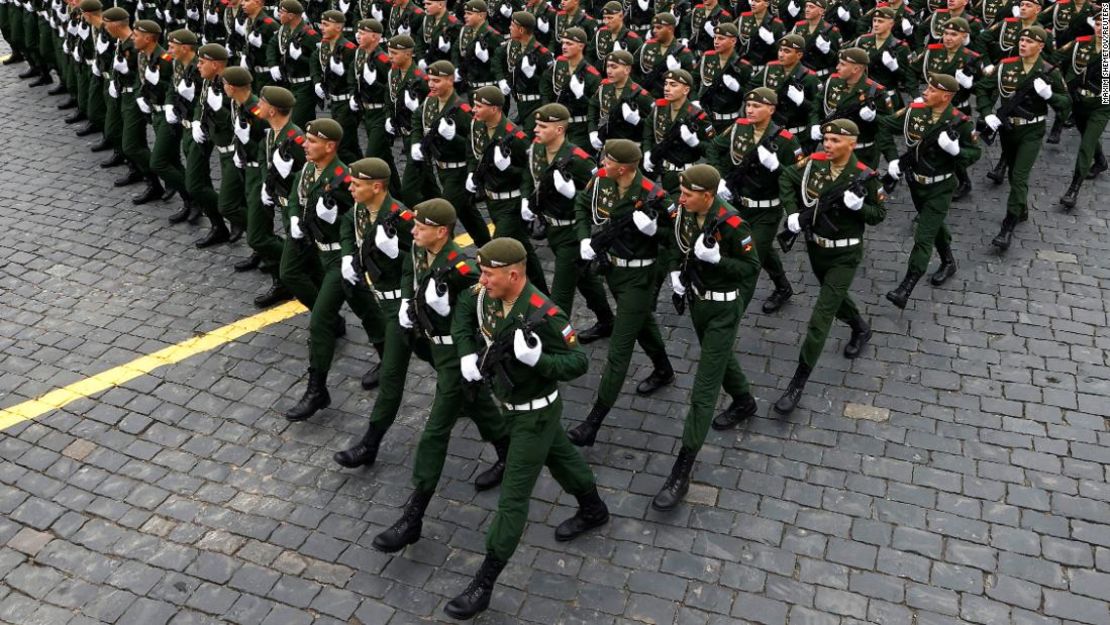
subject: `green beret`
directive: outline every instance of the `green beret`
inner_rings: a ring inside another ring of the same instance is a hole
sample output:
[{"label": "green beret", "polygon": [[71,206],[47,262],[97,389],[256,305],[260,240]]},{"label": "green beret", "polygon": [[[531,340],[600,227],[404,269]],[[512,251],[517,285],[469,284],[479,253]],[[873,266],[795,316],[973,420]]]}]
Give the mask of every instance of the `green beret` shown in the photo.
[{"label": "green beret", "polygon": [[639,162],[642,158],[642,152],[638,143],[627,139],[613,139],[607,141],[604,146],[604,156],[610,160],[623,165],[632,165]]},{"label": "green beret", "polygon": [[697,164],[689,167],[680,174],[680,185],[685,188],[694,191],[707,191],[715,193],[718,187],[721,177],[717,169],[710,165],[706,164]]},{"label": "green beret", "polygon": [[887,6],[882,6],[876,8],[873,13],[872,18],[877,17],[885,19],[894,19],[895,15],[895,9],[891,7]]},{"label": "green beret", "polygon": [[602,8],[602,14],[612,14],[623,13],[624,9],[620,2],[614,1],[616,0],[611,0],[605,4]]},{"label": "green beret", "polygon": [[735,22],[722,22],[716,26],[715,35],[720,36],[738,37],[740,35]]},{"label": "green beret", "polygon": [[488,4],[483,0],[468,0],[465,5],[464,10],[465,12],[480,13],[488,13]]},{"label": "green beret", "polygon": [[474,102],[486,105],[501,107],[505,102],[505,97],[499,88],[493,85],[487,85],[476,90],[473,95]]},{"label": "green beret", "polygon": [[549,103],[538,108],[534,114],[535,120],[539,122],[568,122],[571,116],[570,112],[566,106],[556,103]]},{"label": "green beret", "polygon": [[536,18],[532,13],[525,11],[515,11],[512,16],[512,22],[516,24],[520,27],[524,28],[530,31],[534,31],[536,24]]},{"label": "green beret", "polygon": [[748,92],[745,97],[745,102],[756,102],[777,107],[777,93],[773,89],[766,87],[758,87]]},{"label": "green beret", "polygon": [[1042,27],[1038,25],[1034,25],[1022,29],[1020,33],[1020,37],[1025,37],[1045,44],[1048,40],[1048,36],[1046,30]]},{"label": "green beret", "polygon": [[234,87],[246,87],[251,85],[253,79],[249,70],[240,66],[231,66],[224,70],[222,77],[226,83]]},{"label": "green beret", "polygon": [[172,32],[168,35],[168,41],[174,44],[196,46],[199,42],[198,37],[191,31],[187,29],[179,29]]},{"label": "green beret", "polygon": [[309,136],[315,136],[330,141],[341,141],[343,134],[343,129],[341,125],[333,119],[329,118],[318,118],[309,122],[306,127],[305,134]]},{"label": "green beret", "polygon": [[813,4],[823,9],[827,9],[827,0],[806,0],[806,4]]},{"label": "green beret", "polygon": [[1042,0],[1021,0],[1021,2],[1029,2],[1038,6],[1043,6],[1043,4]]},{"label": "green beret", "polygon": [[282,0],[279,5],[280,10],[286,11],[286,12],[298,15],[304,15],[304,8],[302,4],[299,0]]},{"label": "green beret", "polygon": [[450,61],[444,60],[439,60],[427,66],[426,73],[428,76],[447,77],[453,78],[455,73],[455,66]]},{"label": "green beret", "polygon": [[792,33],[786,35],[779,40],[779,44],[780,48],[786,48],[804,51],[805,47],[806,47],[805,40],[801,35]]},{"label": "green beret", "polygon": [[508,266],[524,262],[527,258],[527,253],[522,243],[511,237],[499,237],[493,239],[481,247],[477,253],[477,263],[481,266],[493,268]]},{"label": "green beret", "polygon": [[408,35],[397,35],[390,38],[387,45],[389,49],[398,50],[413,50],[415,46],[414,40]]},{"label": "green beret", "polygon": [[323,12],[321,15],[321,22],[330,22],[340,24],[345,24],[346,20],[345,14],[337,10],[329,10]]},{"label": "green beret", "polygon": [[295,106],[296,98],[292,92],[285,88],[271,85],[263,87],[259,95],[262,100],[275,107],[286,111],[290,111]]},{"label": "green beret", "polygon": [[944,25],[944,29],[949,29],[966,34],[971,33],[969,22],[964,17],[956,17],[948,20]]},{"label": "green beret", "polygon": [[162,31],[161,26],[156,22],[152,20],[144,20],[137,20],[132,28],[141,33],[155,35],[161,35]]},{"label": "green beret", "polygon": [[571,27],[564,30],[562,34],[562,39],[585,45],[588,41],[586,31],[580,27]]},{"label": "green beret", "polygon": [[103,11],[103,6],[100,0],[82,0],[79,6],[80,10],[87,13]]},{"label": "green beret", "polygon": [[607,60],[608,62],[612,62],[627,66],[632,66],[634,62],[634,59],[632,54],[626,50],[614,50],[608,55]]},{"label": "green beret", "polygon": [[210,43],[200,47],[197,53],[200,58],[211,61],[222,61],[226,62],[229,58],[228,50],[222,45],[215,43]]},{"label": "green beret", "polygon": [[824,134],[831,134],[855,137],[859,137],[859,129],[856,123],[847,119],[837,119],[823,125],[821,129]]},{"label": "green beret", "polygon": [[652,20],[652,25],[677,26],[677,18],[671,13],[665,12],[655,14]]},{"label": "green beret", "polygon": [[958,81],[951,75],[939,73],[930,73],[928,80],[928,84],[934,88],[953,93],[957,93],[959,89]]},{"label": "green beret", "polygon": [[359,30],[380,34],[384,33],[382,24],[378,20],[371,18],[365,19],[359,21],[357,26]]},{"label": "green beret", "polygon": [[457,221],[456,211],[453,205],[448,201],[442,198],[435,198],[419,203],[413,207],[415,221],[425,225],[436,226],[445,226],[451,229]]},{"label": "green beret", "polygon": [[375,157],[359,159],[348,167],[353,178],[364,180],[388,180],[392,174],[390,166],[383,159]]},{"label": "green beret", "polygon": [[124,9],[120,7],[113,7],[104,11],[102,15],[103,21],[110,22],[129,21],[130,17],[129,13]]},{"label": "green beret", "polygon": [[840,60],[859,65],[868,66],[870,62],[869,54],[864,49],[857,47],[852,47],[841,50],[839,56]]},{"label": "green beret", "polygon": [[688,71],[681,69],[676,70],[669,70],[664,75],[664,80],[671,80],[687,86],[693,86],[693,79],[691,75]]}]

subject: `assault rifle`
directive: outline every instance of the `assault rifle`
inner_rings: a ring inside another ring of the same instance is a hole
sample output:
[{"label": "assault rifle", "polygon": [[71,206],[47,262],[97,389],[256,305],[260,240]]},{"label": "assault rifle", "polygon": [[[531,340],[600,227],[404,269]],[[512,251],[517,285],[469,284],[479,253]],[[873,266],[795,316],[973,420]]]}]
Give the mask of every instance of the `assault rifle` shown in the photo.
[{"label": "assault rifle", "polygon": [[[380,279],[383,272],[375,257],[376,244],[372,241],[364,239],[358,254],[354,258],[354,269],[360,280],[364,280],[364,274],[369,276],[371,284],[377,283]],[[388,237],[397,237],[397,225],[401,219],[402,210],[389,211],[386,216],[374,227],[381,226]]]},{"label": "assault rifle", "polygon": [[433,336],[434,326],[427,312],[426,290],[429,284],[434,284],[437,293],[441,296],[447,294],[448,290],[447,278],[455,269],[454,265],[448,264],[432,271],[420,282],[415,292],[414,300],[407,310],[412,326],[411,333],[418,336]]},{"label": "assault rifle", "polygon": [[[953,117],[945,123],[937,125],[924,135],[914,147],[910,147],[897,158],[903,176],[908,176],[913,169],[922,161],[922,150],[932,150],[941,134],[954,131],[958,118]],[[882,176],[882,184],[885,192],[890,195],[900,181],[901,177],[895,177],[888,172]],[[956,139],[958,140],[958,133]]]},{"label": "assault rifle", "polygon": [[770,122],[758,144],[746,153],[741,163],[731,169],[725,179],[726,186],[735,198],[742,197],[742,190],[754,182],[753,172],[759,162],[758,152],[759,146],[774,152],[773,145],[775,139],[778,135],[780,129],[774,122]]},{"label": "assault rifle", "polygon": [[[815,215],[830,231],[835,232],[839,230],[831,220],[829,214],[842,208],[844,192],[849,190],[862,197],[866,194],[866,183],[876,174],[866,172],[862,172],[846,183],[842,183],[829,188],[823,192],[814,206],[805,209],[799,213],[799,223],[802,228],[801,232],[811,232],[815,224]],[[795,243],[799,233],[793,233],[787,228],[776,236],[781,249],[785,252],[789,252]]]},{"label": "assault rifle", "polygon": [[698,260],[694,252],[697,241],[702,240],[705,246],[711,248],[717,244],[715,236],[724,222],[714,217],[707,217],[701,232],[690,242],[690,246],[682,260],[679,272],[679,282],[686,287],[685,294],[680,296],[676,293],[672,293],[672,303],[678,315],[683,315],[686,309],[688,300],[692,302],[697,292],[704,292],[705,288],[698,269]]},{"label": "assault rifle", "polygon": [[[439,143],[440,135],[438,129],[438,125],[443,119],[451,117],[459,107],[458,103],[455,103],[441,111],[425,129],[424,135],[420,139],[421,150],[425,158],[424,162],[431,165],[434,169],[434,161],[438,160],[440,149]],[[461,133],[462,129],[456,129]]]},{"label": "assault rifle", "polygon": [[[1009,130],[1013,128],[1010,118],[1017,116],[1029,116],[1029,112],[1024,107],[1025,101],[1034,90],[1034,84],[1037,78],[1045,78],[1054,67],[1044,62],[1042,69],[1027,78],[1023,85],[1012,94],[1007,101],[994,113],[1002,123],[998,130],[992,130],[982,117],[976,124],[976,129],[980,136],[987,145],[992,145],[999,130]],[[1002,71],[1000,67],[997,71]]]},{"label": "assault rifle", "polygon": [[489,145],[484,152],[475,169],[473,177],[476,188],[475,201],[483,201],[487,196],[487,184],[490,176],[491,168],[495,168],[493,160],[497,150],[503,150],[511,155],[511,142],[514,136],[511,132],[506,131],[503,135]]},{"label": "assault rifle", "polygon": [[[515,386],[509,374],[510,368],[515,357],[515,329],[511,328],[502,332],[493,341],[488,344],[479,358],[479,369],[482,377],[481,381],[467,384],[467,394],[472,399],[480,385],[484,383],[492,385],[495,381],[507,394],[511,394]],[[522,329],[528,346],[533,347],[539,342],[536,332],[546,320],[546,308],[540,307],[527,317],[519,313],[515,319],[516,329]]]},{"label": "assault rifle", "polygon": [[568,154],[554,162],[551,167],[552,175],[544,177],[536,187],[531,204],[534,208],[535,217],[530,223],[530,237],[537,240],[546,239],[549,227],[549,223],[541,207],[548,204],[547,198],[559,193],[554,189],[554,172],[558,171],[564,179],[572,180],[573,176],[570,170],[572,155]]},{"label": "assault rifle", "polygon": [[666,198],[665,194],[653,198],[618,217],[612,218],[594,234],[590,237],[591,247],[595,253],[595,259],[590,261],[576,260],[579,276],[587,275],[591,269],[596,269],[597,273],[606,274],[612,269],[612,263],[609,257],[610,251],[616,249],[620,255],[629,255],[633,254],[627,245],[628,235],[635,235],[644,236],[635,225],[633,214],[638,210],[643,212],[654,221],[663,209],[662,204]]}]

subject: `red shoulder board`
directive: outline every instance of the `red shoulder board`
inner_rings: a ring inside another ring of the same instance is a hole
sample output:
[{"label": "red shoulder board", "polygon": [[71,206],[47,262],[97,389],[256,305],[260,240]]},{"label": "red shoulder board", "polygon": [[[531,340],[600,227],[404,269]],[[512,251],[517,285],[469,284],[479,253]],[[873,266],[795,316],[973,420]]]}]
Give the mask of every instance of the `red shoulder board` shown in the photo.
[{"label": "red shoulder board", "polygon": [[718,217],[724,216],[727,212],[727,211],[723,206],[719,208],[717,216]]},{"label": "red shoulder board", "polygon": [[526,139],[526,136],[524,132],[518,130],[515,134],[515,136],[519,139]]},{"label": "red shoulder board", "polygon": [[751,120],[747,118],[739,118],[736,120],[736,124],[741,125],[749,125],[751,122]]},{"label": "red shoulder board", "polygon": [[515,128],[512,122],[506,121],[505,127],[506,131],[512,132]]},{"label": "red shoulder board", "polygon": [[400,215],[401,218],[406,221],[411,221],[414,216],[411,210],[407,210],[402,211]]},{"label": "red shoulder board", "polygon": [[722,10],[721,14],[729,17],[733,17],[732,16],[731,12],[726,9],[722,9]]},{"label": "red shoulder board", "polygon": [[251,114],[257,116],[259,112],[260,108],[257,104],[251,108]]},{"label": "red shoulder board", "polygon": [[808,75],[816,75],[816,71],[811,69],[806,68],[806,71]]},{"label": "red shoulder board", "polygon": [[734,228],[738,228],[742,224],[742,220],[739,215],[733,215],[727,219],[725,223]]},{"label": "red shoulder board", "polygon": [[706,118],[706,115],[704,111],[703,111],[698,114],[697,119],[701,120]]},{"label": "red shoulder board", "polygon": [[610,84],[611,83],[610,79],[606,78],[605,78],[601,80],[601,84],[606,85]]},{"label": "red shoulder board", "polygon": [[469,104],[463,103],[461,104],[460,105],[460,109],[466,113],[470,113],[471,112],[471,108]]},{"label": "red shoulder board", "polygon": [[273,23],[273,19],[269,17],[264,17],[262,22],[268,25]]},{"label": "red shoulder board", "polygon": [[[1076,37],[1075,41],[1086,42],[1093,40],[1093,35],[1084,36]],[[1067,0],[1059,0],[1058,4],[1061,4]]]},{"label": "red shoulder board", "polygon": [[1011,63],[1016,62],[1020,60],[1020,56],[1012,56],[1014,57],[1009,57],[1002,60],[1002,63]]},{"label": "red shoulder board", "polygon": [[540,52],[545,54],[549,53],[549,50],[545,47],[541,45],[536,46],[540,51]]},{"label": "red shoulder board", "polygon": [[748,17],[753,15],[753,12],[751,11],[746,11],[741,13],[741,16]]},{"label": "red shoulder board", "polygon": [[546,311],[546,315],[552,317],[556,316],[558,313],[558,308],[553,306]]},{"label": "red shoulder board", "polygon": [[303,136],[302,135],[298,135],[293,138],[293,139],[296,144],[301,145],[303,144],[305,140]]},{"label": "red shoulder board", "polygon": [[657,43],[657,40],[654,38],[648,38],[645,43],[648,44],[653,44]]},{"label": "red shoulder board", "polygon": [[590,160],[590,155],[580,148],[575,147],[572,153],[576,156],[583,159]]},{"label": "red shoulder board", "polygon": [[668,102],[665,98],[661,98],[655,101],[656,106],[665,106],[669,103]]},{"label": "red shoulder board", "polygon": [[783,22],[780,18],[776,17],[774,19],[773,17],[773,22],[777,23],[782,24]]},{"label": "red shoulder board", "polygon": [[866,171],[869,169],[867,165],[862,162],[858,161],[857,162],[857,166],[860,171]]},{"label": "red shoulder board", "polygon": [[312,28],[306,28],[304,32],[310,36],[315,36],[318,34],[316,30]]},{"label": "red shoulder board", "polygon": [[939,50],[944,48],[942,47],[944,47],[942,43],[937,43],[933,44],[929,44],[927,49],[934,50]]},{"label": "red shoulder board", "polygon": [[170,61],[173,59],[173,55],[171,53],[167,52],[167,53],[163,54],[161,58],[161,59],[166,61]]},{"label": "red shoulder board", "polygon": [[1015,17],[1006,17],[1008,18],[1004,18],[1004,21],[1012,23],[1020,21],[1019,20],[1019,19]]},{"label": "red shoulder board", "polygon": [[972,56],[974,58],[978,58],[980,57],[980,53],[971,50],[967,50]]},{"label": "red shoulder board", "polygon": [[567,57],[564,55],[560,55],[556,57],[556,61],[560,61],[563,62],[567,61]]},{"label": "red shoulder board", "polygon": [[785,129],[781,129],[779,134],[784,138],[789,140],[794,138],[794,135],[789,130]]},{"label": "red shoulder board", "polygon": [[654,185],[650,180],[646,178],[642,178],[642,188],[649,191],[653,189]]},{"label": "red shoulder board", "polygon": [[910,106],[911,108],[918,109],[925,108],[927,105],[923,102],[913,102]]},{"label": "red shoulder board", "polygon": [[600,75],[600,72],[592,65],[586,65],[586,68],[587,72],[593,75],[598,76]]},{"label": "red shoulder board", "polygon": [[358,46],[352,42],[348,41],[346,42],[345,43],[345,47],[348,49],[354,49]]},{"label": "red shoulder board", "polygon": [[450,14],[448,18],[450,23],[455,24],[459,23],[457,18],[454,14]]},{"label": "red shoulder board", "polygon": [[709,56],[717,54],[715,50],[708,50],[703,53],[705,56]]},{"label": "red shoulder board", "polygon": [[871,84],[877,87],[881,90],[886,90],[885,86],[878,82],[870,79],[868,79],[870,84]]},{"label": "red shoulder board", "polygon": [[815,152],[810,156],[810,160],[825,161],[829,158],[826,152],[821,151],[819,152]]},{"label": "red shoulder board", "polygon": [[343,166],[336,166],[334,173],[335,176],[339,176],[343,175],[344,171],[344,170]]},{"label": "red shoulder board", "polygon": [[801,26],[806,24],[806,22],[805,20],[801,20],[796,22],[795,27]]},{"label": "red shoulder board", "polygon": [[564,10],[559,10],[555,12],[557,13],[555,14],[562,16],[567,14],[568,13]]},{"label": "red shoulder board", "polygon": [[455,265],[456,270],[462,275],[468,275],[471,270],[470,265],[465,261],[461,261]]},{"label": "red shoulder board", "polygon": [[706,6],[702,3],[700,3],[695,5],[695,8],[698,9],[704,8]]},{"label": "red shoulder board", "polygon": [[530,305],[537,308],[541,308],[545,306],[546,302],[544,297],[538,293],[533,293],[529,300]]},{"label": "red shoulder board", "polygon": [[606,177],[606,170],[603,168],[599,168],[596,173],[596,174],[598,178],[602,178]]},{"label": "red shoulder board", "polygon": [[634,31],[629,31],[627,36],[631,37],[629,38],[639,39],[640,35]]},{"label": "red shoulder board", "polygon": [[781,65],[781,62],[777,60],[775,60],[768,62],[767,65]]},{"label": "red shoulder board", "polygon": [[830,31],[833,32],[839,33],[839,28],[835,25],[830,27]]},{"label": "red shoulder board", "polygon": [[448,261],[452,261],[459,256],[458,255],[457,251],[453,250],[451,251],[450,251],[447,257]]},{"label": "red shoulder board", "polygon": [[389,56],[384,53],[379,53],[377,60],[381,62],[388,62],[389,60]]},{"label": "red shoulder board", "polygon": [[414,14],[418,15],[422,15],[425,13],[422,9],[418,7],[414,7],[413,12],[414,10]]},{"label": "red shoulder board", "polygon": [[414,70],[414,75],[421,78],[424,78],[424,74],[423,71],[418,68]]},{"label": "red shoulder board", "polygon": [[841,75],[837,72],[834,72],[830,74],[830,78],[839,78],[840,76]]}]

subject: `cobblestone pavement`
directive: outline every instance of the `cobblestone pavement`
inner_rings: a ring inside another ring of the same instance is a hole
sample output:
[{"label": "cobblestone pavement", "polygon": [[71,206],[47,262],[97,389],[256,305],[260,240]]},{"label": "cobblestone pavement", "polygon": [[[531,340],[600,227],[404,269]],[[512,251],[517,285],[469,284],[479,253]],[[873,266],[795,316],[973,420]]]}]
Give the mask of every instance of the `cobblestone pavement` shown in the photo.
[{"label": "cobblestone pavement", "polygon": [[[1045,146],[1031,194],[1036,207],[1005,259],[986,251],[1003,212],[1003,192],[982,180],[994,147],[974,171],[975,196],[952,211],[960,273],[946,288],[919,286],[906,312],[896,311],[881,296],[900,279],[909,248],[912,209],[904,198],[892,202],[888,221],[870,231],[866,265],[853,288],[877,331],[866,357],[850,363],[838,355],[849,331],[838,325],[800,410],[787,419],[767,411],[791,375],[815,288],[802,253],[790,254],[787,264],[805,290],[777,316],[762,315],[752,303],[736,346],[763,410],[738,432],[712,434],[697,464],[688,503],[668,515],[648,508],[672,461],[698,347],[688,321],[664,312],[661,317],[681,374],[678,383],[648,400],[624,394],[595,447],[586,452],[615,516],[603,530],[565,546],[555,544],[552,529],[574,505],[545,474],[536,489],[526,533],[481,623],[884,624],[1110,624],[1110,369],[1107,362],[1110,235],[1100,201],[1110,192],[1110,175],[1087,187],[1073,215],[1054,207],[1070,176],[1077,136],[1070,130],[1061,146]],[[389,557],[370,548],[371,537],[394,519],[409,490],[411,454],[430,400],[430,369],[415,366],[403,413],[374,469],[340,472],[329,457],[360,432],[374,397],[357,387],[370,350],[352,321],[332,376],[333,407],[307,423],[290,425],[281,416],[303,389],[308,319],[303,315],[6,431],[0,439],[0,621],[22,625],[102,622],[150,625],[225,622],[271,625],[438,622],[443,605],[477,569],[498,491],[476,494],[468,481],[493,455],[470,424],[460,428],[420,543]],[[0,323],[0,406],[6,407],[254,313],[249,299],[264,287],[260,274],[234,274],[229,266],[247,253],[243,244],[202,253],[191,246],[199,227],[167,227],[168,205],[135,208],[69,130],[42,89],[30,90],[5,67],[0,72]],[[564,389],[568,425],[584,417],[606,353],[604,342],[592,351],[591,373]],[[644,376],[648,362],[638,353],[633,377]],[[770,292],[762,282],[755,303]]]}]

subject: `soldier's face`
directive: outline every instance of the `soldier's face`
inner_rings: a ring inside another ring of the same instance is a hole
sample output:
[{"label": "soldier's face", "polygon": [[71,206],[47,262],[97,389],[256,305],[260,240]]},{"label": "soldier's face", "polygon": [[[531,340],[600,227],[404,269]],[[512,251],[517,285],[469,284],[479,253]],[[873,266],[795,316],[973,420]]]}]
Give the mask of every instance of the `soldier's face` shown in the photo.
[{"label": "soldier's face", "polygon": [[430,0],[425,3],[425,9],[428,15],[435,17],[441,16],[445,10],[445,3],[440,0]]},{"label": "soldier's face", "polygon": [[572,13],[577,10],[579,4],[579,0],[562,0],[560,7],[563,10]]},{"label": "soldier's face", "polygon": [[433,76],[429,76],[428,82],[429,88],[429,95],[436,97],[445,97],[450,94],[453,84],[453,77]]},{"label": "soldier's face", "polygon": [[565,125],[557,123],[537,121],[534,133],[536,141],[542,144],[546,145],[555,141],[565,133]]},{"label": "soldier's face", "polygon": [[500,107],[490,105],[476,101],[473,105],[474,116],[478,121],[483,122],[492,121],[496,116],[496,112],[500,111]]},{"label": "soldier's face", "polygon": [[325,160],[330,156],[329,152],[334,153],[336,146],[336,142],[325,139],[312,134],[306,135],[305,152],[307,159],[317,163]]},{"label": "soldier's face", "polygon": [[464,15],[464,22],[467,27],[474,28],[479,26],[486,20],[486,13],[467,11]]},{"label": "soldier's face", "polygon": [[374,181],[356,178],[352,178],[349,184],[349,190],[356,202],[365,203],[370,201],[382,190],[383,186],[382,181]]},{"label": "soldier's face", "polygon": [[563,55],[573,59],[579,58],[582,54],[584,50],[585,45],[565,38],[562,42],[562,49]]},{"label": "soldier's face", "polygon": [[732,36],[718,34],[714,36],[714,50],[719,54],[726,54],[731,53],[735,46],[736,39]]},{"label": "soldier's face", "polygon": [[338,23],[327,21],[323,21],[320,25],[320,29],[322,34],[322,38],[329,41],[337,39],[340,35],[342,31],[343,25]]},{"label": "soldier's face", "polygon": [[947,0],[947,8],[952,12],[958,12],[962,10],[967,4],[967,0]]},{"label": "soldier's face", "polygon": [[934,87],[930,85],[925,88],[922,96],[925,104],[930,107],[935,107],[948,104],[953,98],[954,94]]},{"label": "soldier's face", "polygon": [[819,5],[810,2],[805,5],[804,11],[805,19],[812,21],[821,19],[823,17],[824,11]]},{"label": "soldier's face", "polygon": [[618,63],[609,61],[606,65],[607,78],[612,81],[617,82],[621,82],[627,79],[630,74],[631,67]]},{"label": "soldier's face", "polygon": [[524,39],[527,35],[527,31],[522,27],[515,22],[510,23],[509,31],[510,37],[514,39]]},{"label": "soldier's face", "polygon": [[762,13],[768,8],[768,4],[767,0],[753,0],[749,3],[754,13]]},{"label": "soldier's face", "polygon": [[851,153],[855,146],[856,142],[856,138],[830,133],[825,133],[823,137],[823,145],[824,149],[832,159],[837,160],[844,158]]},{"label": "soldier's face", "polygon": [[1044,44],[1030,38],[1022,36],[1019,41],[1019,55],[1023,58],[1029,58],[1037,56],[1042,51]]},{"label": "soldier's face", "polygon": [[136,47],[142,50],[148,49],[157,43],[157,36],[150,34],[137,31],[133,31],[133,38]]},{"label": "soldier's face", "polygon": [[410,50],[389,49],[388,54],[391,64],[395,68],[406,66],[411,62],[412,54]]},{"label": "soldier's face", "polygon": [[766,121],[770,118],[774,111],[775,107],[755,101],[749,101],[745,103],[745,114],[747,118],[758,124]]},{"label": "soldier's face", "polygon": [[1020,4],[1019,13],[1021,20],[1030,20],[1036,17],[1041,10],[1041,6],[1033,2],[1024,1]]},{"label": "soldier's face", "polygon": [[208,80],[209,80],[221,73],[225,63],[202,58],[198,60],[198,70],[202,78]]},{"label": "soldier's face", "polygon": [[620,13],[604,13],[602,19],[607,29],[613,32],[618,32],[622,24],[623,15]]},{"label": "soldier's face", "polygon": [[703,191],[695,191],[690,189],[685,186],[680,187],[679,203],[688,210],[695,213],[703,213],[707,211],[712,202],[714,197],[714,193]]},{"label": "soldier's face", "polygon": [[882,17],[875,17],[872,22],[873,30],[877,35],[886,36],[892,31],[893,20]]},{"label": "soldier's face", "polygon": [[242,0],[241,7],[249,13],[253,13],[261,9],[262,5],[261,0]]},{"label": "soldier's face", "polygon": [[950,29],[946,29],[942,36],[942,42],[947,50],[954,50],[963,44],[965,39],[965,34],[957,30]]},{"label": "soldier's face", "polygon": [[511,295],[511,286],[520,282],[523,277],[521,264],[502,267],[495,267],[480,266],[481,274],[478,282],[487,289],[489,296],[495,299],[502,299],[507,295]]},{"label": "soldier's face", "polygon": [[278,15],[280,24],[287,25],[292,23],[294,19],[295,15],[283,9],[279,9]]},{"label": "soldier's face", "polygon": [[864,66],[842,60],[839,60],[837,66],[837,72],[847,80],[852,81],[859,79],[862,75],[864,70]]},{"label": "soldier's face", "polygon": [[688,96],[690,90],[690,87],[668,78],[664,83],[664,98],[671,102],[676,102]]},{"label": "soldier's face", "polygon": [[441,241],[445,241],[448,236],[448,229],[444,226],[433,226],[415,220],[412,231],[414,243],[423,248],[427,248]]},{"label": "soldier's face", "polygon": [[796,49],[784,46],[780,46],[778,50],[777,57],[781,64],[791,67],[799,63],[802,57],[802,52]]},{"label": "soldier's face", "polygon": [[653,27],[653,34],[654,38],[665,44],[670,42],[674,36],[674,27],[666,24],[655,24]]},{"label": "soldier's face", "polygon": [[373,50],[380,44],[381,38],[381,34],[372,31],[360,30],[357,33],[358,42],[361,47],[368,50]]}]

